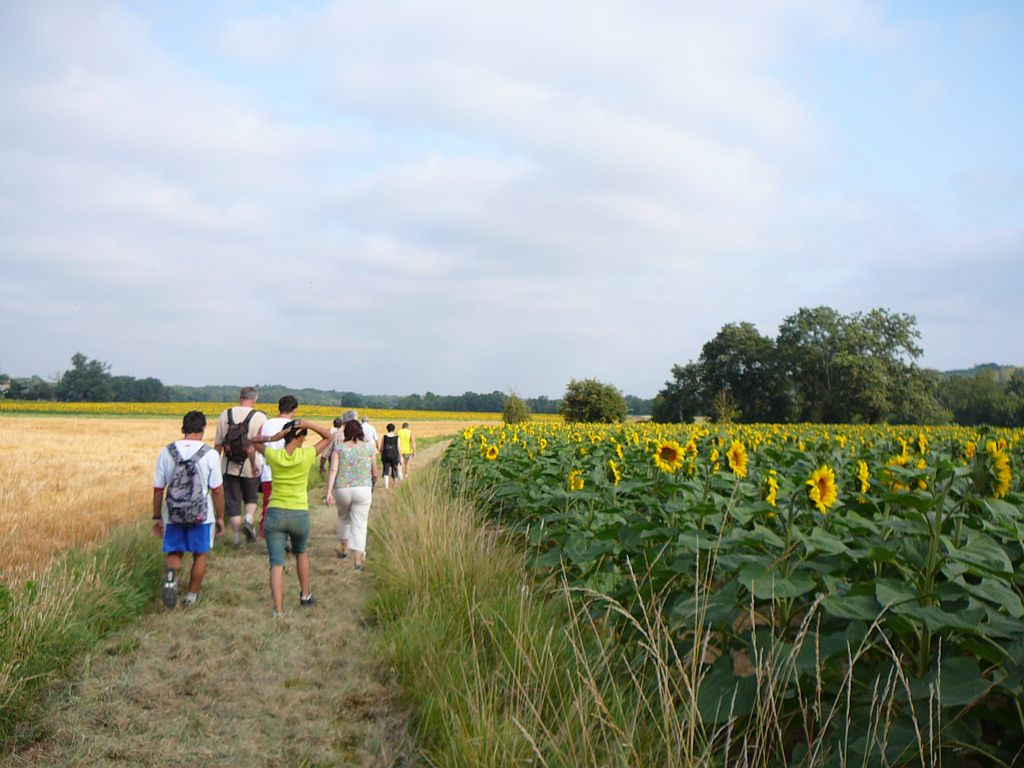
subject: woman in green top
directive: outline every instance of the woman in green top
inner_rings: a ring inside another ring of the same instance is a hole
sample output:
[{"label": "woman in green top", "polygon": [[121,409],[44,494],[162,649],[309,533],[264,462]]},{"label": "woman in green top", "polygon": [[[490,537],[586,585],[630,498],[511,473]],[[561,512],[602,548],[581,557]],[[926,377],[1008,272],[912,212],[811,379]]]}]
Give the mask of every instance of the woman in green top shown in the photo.
[{"label": "woman in green top", "polygon": [[[268,507],[265,528],[270,567],[270,588],[275,618],[283,614],[283,578],[286,540],[290,539],[291,549],[296,559],[296,568],[300,584],[300,606],[310,607],[316,603],[310,588],[310,570],[307,547],[310,530],[308,506],[308,482],[310,469],[316,464],[317,456],[332,444],[333,438],[328,428],[306,420],[292,420],[276,435],[251,438],[253,449],[263,453],[273,475],[274,482]],[[320,435],[322,439],[315,447],[303,447],[309,429]],[[264,445],[284,439],[284,448],[275,448]]]}]

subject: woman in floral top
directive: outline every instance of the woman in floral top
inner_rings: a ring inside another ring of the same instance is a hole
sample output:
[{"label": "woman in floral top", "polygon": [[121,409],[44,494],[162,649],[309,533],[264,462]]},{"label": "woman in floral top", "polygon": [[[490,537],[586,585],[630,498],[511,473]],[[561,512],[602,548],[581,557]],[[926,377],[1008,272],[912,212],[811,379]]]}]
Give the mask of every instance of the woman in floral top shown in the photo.
[{"label": "woman in floral top", "polygon": [[363,431],[359,421],[351,420],[343,425],[343,441],[336,443],[331,455],[328,479],[327,503],[336,503],[339,517],[338,537],[341,543],[340,557],[344,559],[352,553],[356,571],[363,571],[365,564],[365,553],[368,516],[372,500],[372,488],[378,474],[375,458],[376,449],[372,442],[364,441]]}]

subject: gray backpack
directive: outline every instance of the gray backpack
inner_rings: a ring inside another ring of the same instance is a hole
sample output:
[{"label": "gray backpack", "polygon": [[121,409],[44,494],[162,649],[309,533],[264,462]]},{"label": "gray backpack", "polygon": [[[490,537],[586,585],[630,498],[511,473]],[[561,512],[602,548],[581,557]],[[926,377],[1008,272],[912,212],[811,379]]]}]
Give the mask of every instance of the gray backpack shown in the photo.
[{"label": "gray backpack", "polygon": [[167,446],[169,454],[176,464],[166,491],[166,505],[169,523],[190,526],[205,523],[208,510],[206,481],[198,464],[210,449],[208,445],[203,445],[188,459],[182,459],[173,441]]}]

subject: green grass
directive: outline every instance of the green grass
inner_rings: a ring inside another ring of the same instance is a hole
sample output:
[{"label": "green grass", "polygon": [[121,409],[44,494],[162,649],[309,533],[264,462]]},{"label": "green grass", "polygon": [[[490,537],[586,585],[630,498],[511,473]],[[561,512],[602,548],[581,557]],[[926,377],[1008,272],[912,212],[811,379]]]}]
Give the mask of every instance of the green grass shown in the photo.
[{"label": "green grass", "polygon": [[[397,501],[374,528],[373,568],[377,581],[371,609],[381,631],[381,653],[402,687],[416,723],[418,738],[431,764],[442,766],[502,766],[522,764],[552,766],[697,765],[702,748],[686,714],[693,703],[683,684],[690,670],[673,668],[664,648],[671,639],[651,631],[650,654],[661,662],[633,669],[602,620],[591,619],[590,606],[556,585],[535,582],[525,571],[525,546],[483,523],[470,499],[453,498],[438,471],[428,469],[402,486]],[[650,695],[661,683],[673,688],[665,697]],[[669,681],[669,671],[682,673]]]},{"label": "green grass", "polygon": [[152,606],[160,575],[162,556],[145,526],[133,526],[118,530],[100,544],[66,553],[39,578],[13,592],[0,585],[0,747],[8,748],[39,736],[35,724],[48,702],[48,691],[52,681],[70,670],[81,655],[89,650],[102,638],[148,610]]}]

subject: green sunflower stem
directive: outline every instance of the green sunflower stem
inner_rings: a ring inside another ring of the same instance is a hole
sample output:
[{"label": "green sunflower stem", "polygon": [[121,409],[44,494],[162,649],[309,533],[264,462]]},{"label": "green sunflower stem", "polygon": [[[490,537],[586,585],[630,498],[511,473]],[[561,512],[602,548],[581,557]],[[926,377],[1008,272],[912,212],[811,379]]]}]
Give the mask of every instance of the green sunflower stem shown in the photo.
[{"label": "green sunflower stem", "polygon": [[[930,538],[929,549],[921,602],[923,606],[932,605],[935,601],[934,594],[935,580],[941,565],[941,560],[939,551],[943,522],[943,516],[945,501],[950,491],[953,481],[952,476],[947,484],[943,493],[938,498],[934,506],[934,514],[928,517]],[[930,667],[931,657],[931,632],[925,625],[922,632],[922,639],[919,650],[918,671],[918,676],[924,676]]]}]

